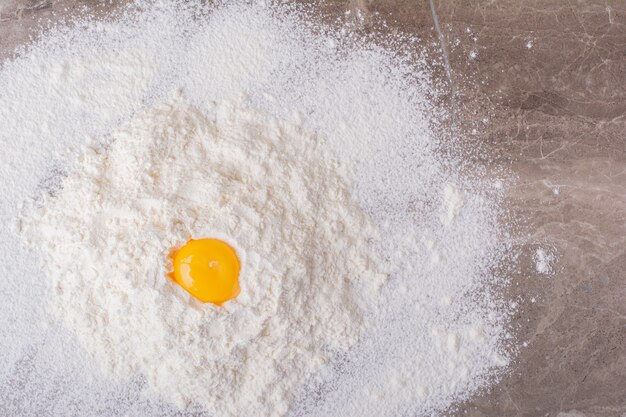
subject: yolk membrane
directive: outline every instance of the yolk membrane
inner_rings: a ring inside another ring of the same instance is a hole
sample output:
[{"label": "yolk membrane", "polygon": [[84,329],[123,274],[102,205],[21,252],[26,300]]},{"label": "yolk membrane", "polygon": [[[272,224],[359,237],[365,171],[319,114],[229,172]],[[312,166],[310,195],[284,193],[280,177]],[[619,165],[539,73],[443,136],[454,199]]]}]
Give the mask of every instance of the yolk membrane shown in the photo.
[{"label": "yolk membrane", "polygon": [[239,281],[240,263],[235,250],[228,244],[218,239],[207,238],[203,239],[190,240],[183,246],[172,251],[171,255],[173,266],[173,272],[167,275],[198,300],[202,302],[210,302],[219,306],[223,303],[237,296],[240,291]]}]

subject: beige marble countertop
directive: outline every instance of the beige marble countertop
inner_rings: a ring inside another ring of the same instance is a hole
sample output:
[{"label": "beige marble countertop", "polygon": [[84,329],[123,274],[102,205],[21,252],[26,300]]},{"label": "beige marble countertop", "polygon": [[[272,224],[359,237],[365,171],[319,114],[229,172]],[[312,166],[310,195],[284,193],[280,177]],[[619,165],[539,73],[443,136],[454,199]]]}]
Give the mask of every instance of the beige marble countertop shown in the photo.
[{"label": "beige marble countertop", "polygon": [[[471,140],[486,146],[490,163],[506,165],[518,178],[507,199],[512,213],[521,220],[519,228],[521,258],[513,273],[508,296],[521,304],[513,324],[519,343],[524,342],[509,375],[489,392],[478,395],[454,414],[472,416],[626,416],[626,4],[623,0],[583,1],[561,0],[459,0],[455,1],[401,0],[339,0],[322,2],[322,9],[331,14],[357,8],[366,15],[364,31],[375,12],[390,22],[390,28],[418,34],[449,60],[449,72],[441,71],[442,80],[447,81],[455,104],[457,128]],[[0,60],[10,57],[15,46],[26,42],[41,21],[79,12],[85,6],[102,13],[122,4],[124,0],[0,0]],[[537,271],[537,249],[556,255],[550,275]]]}]

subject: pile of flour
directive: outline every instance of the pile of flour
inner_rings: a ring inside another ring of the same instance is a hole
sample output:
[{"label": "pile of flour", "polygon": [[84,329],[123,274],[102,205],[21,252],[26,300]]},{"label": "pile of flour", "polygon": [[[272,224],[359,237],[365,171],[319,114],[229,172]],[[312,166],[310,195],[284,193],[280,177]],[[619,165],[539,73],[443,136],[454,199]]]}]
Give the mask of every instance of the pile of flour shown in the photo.
[{"label": "pile of flour", "polygon": [[[283,416],[305,378],[327,361],[328,351],[347,349],[357,341],[364,328],[364,310],[376,310],[376,293],[383,279],[366,242],[375,235],[369,221],[351,199],[341,167],[325,153],[318,139],[295,125],[248,110],[240,103],[222,103],[207,116],[178,99],[134,116],[114,134],[106,148],[87,148],[63,183],[62,189],[22,221],[21,231],[31,246],[42,250],[54,291],[52,306],[91,355],[106,371],[124,374],[145,373],[152,388],[167,395],[181,405],[195,401],[217,416]],[[221,307],[197,302],[180,287],[166,278],[168,251],[192,237],[222,237],[236,247],[243,267],[240,277],[241,295]]]},{"label": "pile of flour", "polygon": [[[431,62],[418,38],[382,33],[362,40],[351,17],[333,27],[322,25],[310,9],[272,4],[211,4],[164,0],[136,3],[108,21],[86,20],[55,29],[0,68],[0,147],[0,255],[7,277],[0,281],[0,405],[12,415],[219,415],[364,416],[435,415],[494,383],[510,361],[508,324],[511,304],[498,293],[505,280],[499,273],[511,244],[501,220],[501,182],[458,160],[460,142],[440,135],[447,110],[438,106],[440,93],[431,79]],[[242,294],[222,309],[197,303],[164,277],[166,252],[190,236],[216,236],[232,243],[242,255]],[[17,223],[21,237],[8,227]]]}]

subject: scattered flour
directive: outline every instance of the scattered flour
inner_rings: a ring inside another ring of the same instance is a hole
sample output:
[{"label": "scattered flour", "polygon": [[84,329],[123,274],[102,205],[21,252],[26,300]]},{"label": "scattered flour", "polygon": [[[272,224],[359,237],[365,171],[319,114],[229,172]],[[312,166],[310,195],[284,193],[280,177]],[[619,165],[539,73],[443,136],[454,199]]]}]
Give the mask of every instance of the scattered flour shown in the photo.
[{"label": "scattered flour", "polygon": [[[500,222],[502,188],[492,188],[493,180],[459,167],[457,141],[442,141],[440,121],[447,117],[430,76],[429,60],[419,40],[405,35],[379,35],[377,43],[360,39],[351,16],[337,28],[326,27],[305,9],[281,5],[209,5],[165,0],[131,7],[110,22],[88,20],[55,29],[0,68],[0,146],[0,255],[7,279],[0,280],[0,403],[7,414],[82,416],[221,415],[362,416],[435,415],[496,381],[509,362],[507,321],[512,307],[496,290],[505,280],[496,273],[511,245]],[[164,251],[189,236],[216,231],[245,254],[243,293],[222,311],[188,301],[184,292],[162,279]],[[28,252],[8,226],[25,213],[23,232],[36,250]],[[221,155],[208,152],[198,133],[223,146]],[[281,206],[285,221],[276,227],[255,227],[276,220]],[[309,294],[318,278],[327,298]],[[382,264],[389,280],[377,292]],[[281,191],[274,195],[261,196],[269,183]],[[266,212],[258,199],[264,198],[278,210]],[[285,241],[302,242],[302,248],[287,247]],[[171,181],[186,177],[185,185]],[[65,231],[54,225],[72,225]]]}]

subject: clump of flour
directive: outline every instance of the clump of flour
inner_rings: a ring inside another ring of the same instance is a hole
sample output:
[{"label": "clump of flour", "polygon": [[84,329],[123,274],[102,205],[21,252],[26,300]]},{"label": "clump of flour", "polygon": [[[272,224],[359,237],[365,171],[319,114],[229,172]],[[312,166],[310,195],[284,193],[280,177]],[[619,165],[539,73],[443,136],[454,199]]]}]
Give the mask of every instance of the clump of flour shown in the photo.
[{"label": "clump of flour", "polygon": [[[439,122],[446,116],[430,77],[430,65],[417,38],[379,34],[377,43],[361,40],[350,25],[335,29],[319,24],[315,17],[293,7],[260,4],[202,6],[166,0],[132,7],[113,21],[83,21],[70,28],[57,28],[0,69],[0,144],[6,152],[0,154],[0,254],[8,278],[0,281],[4,312],[0,316],[0,354],[0,404],[13,415],[178,415],[181,402],[187,415],[197,415],[208,409],[219,415],[245,415],[264,389],[270,391],[256,414],[307,416],[352,415],[384,417],[434,415],[493,383],[509,361],[507,323],[510,306],[496,291],[504,279],[496,273],[511,244],[499,220],[503,211],[489,179],[456,159],[458,143],[441,139]],[[244,266],[293,274],[300,286],[265,278],[222,311],[190,302],[182,291],[162,279],[163,251],[194,234],[220,230],[243,254],[271,246],[268,258],[245,255]],[[207,138],[247,142],[250,135],[221,135],[209,126],[232,126],[230,133],[245,131],[251,124],[259,131],[261,148],[233,146],[212,160],[217,172],[203,166],[199,178],[178,162],[174,149],[151,147],[169,131],[175,144],[187,137],[192,147],[179,150],[197,167],[203,150],[194,132],[207,130]],[[258,195],[241,192],[246,175],[264,164],[261,160],[275,161],[266,180],[281,183],[281,203],[292,192],[279,227],[261,237],[255,225],[271,219],[255,208]],[[321,267],[303,252],[281,246],[293,237],[339,272],[327,302],[304,297]],[[41,212],[26,215],[24,229],[36,251],[27,252],[7,226],[23,213],[23,202],[51,191],[55,196],[40,198]],[[84,232],[74,246],[52,246],[69,231],[43,226],[72,222],[78,226],[85,218],[113,235]],[[75,262],[92,267],[71,273],[92,280],[70,292],[57,293],[65,278],[57,273],[69,265],[62,247],[76,256]],[[334,197],[310,208],[298,198],[307,185],[295,186],[303,175],[317,186],[304,194]],[[177,335],[193,347],[225,340],[219,361],[209,350],[185,350],[183,343],[161,335]],[[373,301],[378,276],[372,253],[384,264],[388,279]],[[267,358],[275,346],[286,359],[253,368],[251,358]],[[329,321],[326,326],[288,330],[298,319]],[[131,265],[141,265],[148,287],[133,285]],[[264,316],[269,337],[288,337],[269,346],[260,344]],[[79,189],[84,191],[75,206],[61,211],[61,202]],[[123,195],[110,195],[115,188],[142,197],[122,206]],[[297,229],[296,217],[317,221],[314,229]],[[209,329],[218,322],[225,323],[214,338],[194,329]],[[339,252],[320,243],[329,241],[327,233],[338,239]],[[231,211],[233,225],[210,216]],[[139,128],[148,120],[158,121],[150,134]],[[170,179],[188,175],[186,186],[172,185]],[[293,290],[294,303],[274,302]],[[88,142],[103,145],[102,149],[81,151]],[[105,340],[114,324],[123,334]],[[123,150],[130,147],[139,150],[135,161]],[[40,258],[50,267],[44,274],[37,266]],[[207,181],[219,190],[210,200]],[[101,195],[102,213],[91,204]],[[304,269],[284,270],[289,264],[305,265]],[[356,230],[342,230],[339,225],[359,225]],[[117,290],[107,291],[114,274]],[[248,167],[238,163],[249,158],[256,161]],[[96,297],[96,313],[86,297]],[[201,381],[209,381],[211,388],[201,391]],[[93,248],[103,250],[93,263]],[[186,99],[171,101],[179,90]],[[134,315],[139,307],[153,314]],[[105,323],[104,318],[117,317],[118,323]],[[173,219],[198,219],[174,224]],[[114,371],[104,376],[97,367]],[[153,344],[168,339],[165,348]],[[118,268],[109,261],[122,258]],[[103,297],[119,297],[111,304]]]},{"label": "clump of flour", "polygon": [[[42,250],[54,292],[53,307],[91,355],[106,371],[127,374],[139,371],[147,376],[153,389],[167,394],[181,405],[195,401],[217,416],[283,416],[303,380],[327,361],[328,351],[348,349],[364,331],[364,311],[375,312],[376,291],[384,280],[366,242],[374,236],[374,229],[348,194],[348,184],[337,163],[328,156],[316,136],[305,133],[299,126],[255,113],[238,104],[220,103],[208,117],[179,99],[138,114],[114,134],[107,148],[87,149],[63,183],[62,189],[22,222],[22,232],[30,244]],[[189,237],[224,237],[235,245],[242,260],[241,294],[222,308],[194,301],[181,287],[166,279],[166,253]]]},{"label": "clump of flour", "polygon": [[554,264],[556,260],[556,256],[553,249],[549,248],[540,247],[535,250],[533,256],[533,260],[535,264],[535,270],[539,273],[545,275],[550,275],[554,273]]}]

